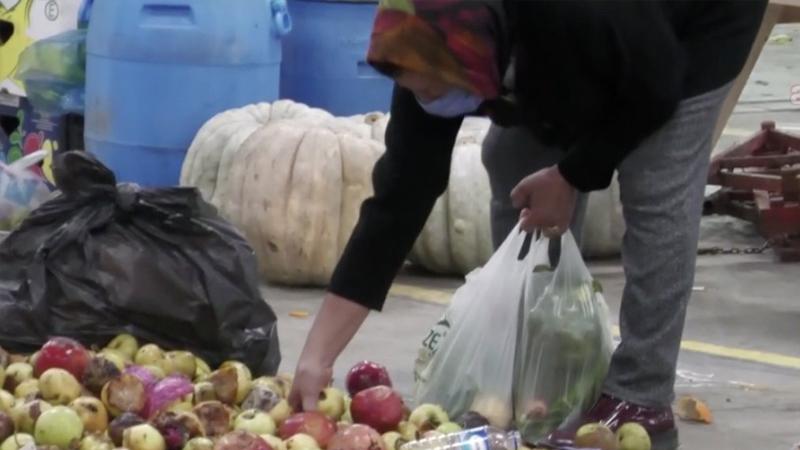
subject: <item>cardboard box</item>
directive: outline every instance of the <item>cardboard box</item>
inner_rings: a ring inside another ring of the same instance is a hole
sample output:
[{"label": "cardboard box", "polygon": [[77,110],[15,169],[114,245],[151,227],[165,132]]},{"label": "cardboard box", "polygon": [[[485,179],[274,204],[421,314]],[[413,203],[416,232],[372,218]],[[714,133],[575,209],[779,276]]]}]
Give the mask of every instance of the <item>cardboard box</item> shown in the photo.
[{"label": "cardboard box", "polygon": [[31,43],[68,31],[76,29],[78,25],[79,12],[82,0],[0,0],[0,21],[6,22],[2,29],[12,29],[11,34],[7,41],[0,45],[0,92],[20,96],[25,96],[24,87],[15,77],[20,55]]}]

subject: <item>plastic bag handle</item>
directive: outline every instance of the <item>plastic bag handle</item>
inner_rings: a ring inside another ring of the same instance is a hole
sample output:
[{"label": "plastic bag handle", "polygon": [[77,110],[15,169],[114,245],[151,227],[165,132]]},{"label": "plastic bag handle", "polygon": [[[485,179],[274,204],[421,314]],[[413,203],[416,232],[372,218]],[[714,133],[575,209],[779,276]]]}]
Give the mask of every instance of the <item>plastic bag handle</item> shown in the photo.
[{"label": "plastic bag handle", "polygon": [[48,151],[43,149],[41,149],[24,156],[7,166],[11,170],[20,171],[25,170],[35,165],[40,163],[47,157]]}]

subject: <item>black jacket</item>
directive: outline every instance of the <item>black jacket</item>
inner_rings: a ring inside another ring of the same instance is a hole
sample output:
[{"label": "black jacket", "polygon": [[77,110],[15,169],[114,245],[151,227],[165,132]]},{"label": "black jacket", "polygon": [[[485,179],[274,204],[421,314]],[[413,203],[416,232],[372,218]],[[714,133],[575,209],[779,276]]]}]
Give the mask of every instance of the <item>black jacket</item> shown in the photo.
[{"label": "black jacket", "polygon": [[[503,2],[510,27],[509,39],[514,66],[514,87],[509,97],[514,98],[515,121],[530,128],[543,142],[563,148],[565,155],[558,167],[565,178],[581,192],[607,188],[617,165],[647,137],[668,121],[681,100],[721,87],[737,77],[748,56],[768,1],[762,0],[685,1],[681,0],[597,1],[508,1]],[[381,309],[390,286],[424,224],[437,198],[445,191],[448,182],[451,153],[462,120],[438,118],[425,114],[409,91],[396,87],[393,95],[390,121],[385,135],[387,150],[374,169],[373,179],[375,194],[362,205],[360,219],[332,278],[329,291],[374,309]]]}]

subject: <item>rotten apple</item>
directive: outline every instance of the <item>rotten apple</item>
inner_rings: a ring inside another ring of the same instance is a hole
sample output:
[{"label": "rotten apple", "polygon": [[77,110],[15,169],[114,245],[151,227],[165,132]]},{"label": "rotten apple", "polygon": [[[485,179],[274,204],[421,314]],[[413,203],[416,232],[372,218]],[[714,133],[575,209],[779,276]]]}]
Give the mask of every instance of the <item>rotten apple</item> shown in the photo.
[{"label": "rotten apple", "polygon": [[85,430],[91,433],[104,433],[108,427],[109,419],[107,411],[103,403],[97,398],[85,396],[87,397],[79,397],[70,403],[70,407],[77,412],[83,423]]},{"label": "rotten apple", "polygon": [[108,434],[113,443],[117,446],[121,446],[123,442],[123,437],[124,431],[131,427],[145,423],[144,419],[136,414],[126,412],[112,420],[108,428]]},{"label": "rotten apple", "polygon": [[278,434],[282,439],[287,440],[293,436],[299,434],[305,434],[311,436],[318,445],[325,448],[330,440],[337,431],[335,422],[320,412],[303,412],[291,416],[281,424]]},{"label": "rotten apple", "polygon": [[10,436],[15,433],[15,425],[10,415],[0,411],[0,442],[2,442]]},{"label": "rotten apple", "polygon": [[14,392],[19,384],[34,378],[33,374],[34,370],[30,364],[23,362],[13,362],[5,370],[4,389],[10,392]]},{"label": "rotten apple", "polygon": [[54,405],[67,405],[81,395],[82,387],[76,378],[69,372],[60,368],[51,368],[43,372],[38,381],[38,387],[43,399]]},{"label": "rotten apple", "polygon": [[[282,400],[281,396],[272,389],[264,386],[254,384],[241,406],[242,410],[255,409],[267,412],[271,411]],[[199,383],[195,386],[198,386],[202,383]]]},{"label": "rotten apple", "polygon": [[103,387],[107,382],[121,374],[122,369],[114,362],[105,355],[101,354],[91,358],[84,372],[82,380],[83,386],[93,394],[99,396]]},{"label": "rotten apple", "polygon": [[209,401],[198,404],[194,407],[193,411],[202,424],[207,436],[215,437],[223,435],[232,429],[234,414],[233,410],[226,405],[218,401]]},{"label": "rotten apple", "polygon": [[125,412],[130,412],[138,414],[142,413],[146,406],[147,400],[147,393],[144,385],[140,379],[131,374],[126,373],[109,381],[103,388],[101,392],[101,399],[110,414],[115,417],[120,415]]},{"label": "rotten apple", "polygon": [[440,406],[432,404],[422,404],[415,409],[410,415],[409,420],[417,429],[421,433],[436,429],[441,425],[450,421],[448,415]]},{"label": "rotten apple", "polygon": [[382,437],[376,430],[368,426],[361,424],[355,424],[345,428],[334,435],[327,446],[327,450],[387,450]]}]

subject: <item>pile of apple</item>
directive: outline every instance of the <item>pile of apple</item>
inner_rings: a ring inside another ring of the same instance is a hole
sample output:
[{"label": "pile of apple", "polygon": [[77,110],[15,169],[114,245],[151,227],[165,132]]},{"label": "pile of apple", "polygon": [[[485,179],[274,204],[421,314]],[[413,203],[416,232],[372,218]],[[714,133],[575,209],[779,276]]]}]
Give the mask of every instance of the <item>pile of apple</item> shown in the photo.
[{"label": "pile of apple", "polygon": [[395,450],[408,441],[488,424],[485,419],[474,413],[465,415],[460,424],[452,423],[443,408],[427,404],[410,411],[395,391],[385,367],[365,361],[352,368],[346,379],[348,394],[333,387],[326,388],[319,399],[318,411],[294,413],[287,401],[293,379],[285,375],[255,378],[244,364],[229,360],[214,371],[201,359],[186,351],[166,351],[153,344],[140,345],[132,335],[119,335],[106,348],[90,351],[72,339],[55,337],[30,357],[9,354],[0,348],[0,450],[114,450]]}]

